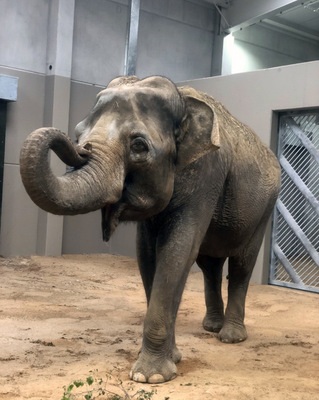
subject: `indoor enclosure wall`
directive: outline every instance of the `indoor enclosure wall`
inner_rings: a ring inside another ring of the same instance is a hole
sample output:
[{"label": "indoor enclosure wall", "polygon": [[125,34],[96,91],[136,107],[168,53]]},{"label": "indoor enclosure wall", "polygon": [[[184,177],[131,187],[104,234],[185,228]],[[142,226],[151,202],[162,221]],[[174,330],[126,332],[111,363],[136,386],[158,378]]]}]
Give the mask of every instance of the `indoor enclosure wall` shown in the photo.
[{"label": "indoor enclosure wall", "polygon": [[[2,0],[0,18],[0,74],[14,76],[19,78],[17,103],[8,105],[1,232],[0,255],[58,254],[62,252],[122,252],[128,255],[135,255],[135,250],[130,238],[136,230],[130,226],[119,229],[126,239],[118,241],[116,235],[107,246],[101,239],[99,212],[90,215],[65,218],[49,215],[37,209],[25,193],[19,174],[19,154],[22,144],[28,133],[42,126],[54,126],[70,134],[72,138],[75,125],[86,116],[93,104],[97,93],[112,79],[124,73],[126,37],[129,11],[129,0],[28,0],[27,7],[25,0]],[[137,66],[137,75],[141,77],[154,74],[162,74],[175,81],[203,77],[211,74],[214,39],[214,27],[215,11],[212,5],[202,5],[196,0],[148,0],[141,2]],[[54,159],[51,164],[57,173],[63,173],[63,167]]]},{"label": "indoor enclosure wall", "polygon": [[[108,244],[103,243],[100,230],[101,218],[99,212],[73,217],[57,217],[43,212],[35,206],[24,191],[19,174],[19,154],[22,144],[28,133],[42,126],[52,125],[69,133],[72,138],[75,125],[86,115],[94,103],[96,94],[114,77],[123,74],[124,68],[128,10],[128,0],[28,0],[28,7],[21,8],[21,0],[2,0],[2,12],[0,17],[0,73],[19,77],[18,101],[8,105],[0,251],[5,256],[14,255],[111,252],[135,257],[135,225],[120,226]],[[276,136],[272,136],[275,111],[280,110],[319,106],[319,61],[247,73],[201,79],[212,74],[212,63],[215,35],[213,22],[216,17],[212,5],[203,6],[199,1],[175,0],[149,0],[141,2],[137,68],[136,74],[140,77],[158,73],[167,76],[176,82],[187,81],[191,85],[212,95],[222,102],[238,118],[252,126],[267,145],[276,143]],[[253,278],[255,282],[266,282],[269,233],[257,263]],[[53,157],[52,164],[56,173],[63,173],[63,167]],[[294,52],[299,61],[303,60],[300,46],[296,46]],[[272,61],[276,59],[276,49],[271,49]],[[268,67],[261,62],[258,67]]]}]

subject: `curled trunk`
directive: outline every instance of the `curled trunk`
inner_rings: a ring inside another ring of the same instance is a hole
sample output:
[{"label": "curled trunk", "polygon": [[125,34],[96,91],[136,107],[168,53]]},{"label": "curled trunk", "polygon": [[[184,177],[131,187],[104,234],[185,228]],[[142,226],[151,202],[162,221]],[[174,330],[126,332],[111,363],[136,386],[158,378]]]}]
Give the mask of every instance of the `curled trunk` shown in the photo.
[{"label": "curled trunk", "polygon": [[[23,183],[31,199],[41,208],[51,213],[61,215],[72,215],[85,213],[102,208],[106,204],[117,202],[121,196],[123,181],[123,170],[118,158],[113,154],[111,159],[104,156],[105,150],[98,144],[85,143],[83,147],[75,146],[64,133],[54,128],[41,128],[31,133],[26,140],[20,154],[20,171]],[[63,162],[75,169],[59,177],[54,176],[49,164],[49,152],[51,148]],[[115,161],[118,166],[111,165]]]}]

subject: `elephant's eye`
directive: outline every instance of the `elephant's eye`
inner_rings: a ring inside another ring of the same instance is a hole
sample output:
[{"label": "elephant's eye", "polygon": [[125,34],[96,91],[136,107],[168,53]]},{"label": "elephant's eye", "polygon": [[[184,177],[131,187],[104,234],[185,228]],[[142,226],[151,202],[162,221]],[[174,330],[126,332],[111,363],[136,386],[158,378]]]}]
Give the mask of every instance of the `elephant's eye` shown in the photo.
[{"label": "elephant's eye", "polygon": [[140,137],[136,137],[138,138],[134,138],[131,142],[131,150],[135,153],[140,154],[148,151],[149,149],[148,145],[145,139],[144,139]]}]

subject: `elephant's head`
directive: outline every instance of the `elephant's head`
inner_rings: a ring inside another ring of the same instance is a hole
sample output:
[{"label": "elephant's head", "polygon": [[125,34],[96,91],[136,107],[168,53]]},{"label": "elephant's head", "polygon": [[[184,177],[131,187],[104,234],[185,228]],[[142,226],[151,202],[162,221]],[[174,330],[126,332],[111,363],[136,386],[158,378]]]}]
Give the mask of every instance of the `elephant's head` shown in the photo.
[{"label": "elephant's head", "polygon": [[[22,180],[29,195],[38,206],[51,213],[62,215],[74,215],[102,209],[103,221],[103,237],[107,241],[120,220],[142,220],[160,212],[167,206],[173,193],[175,173],[200,157],[219,147],[218,124],[212,108],[190,88],[178,90],[172,82],[162,77],[152,77],[141,80],[134,77],[115,78],[106,89],[98,94],[96,103],[90,114],[75,127],[78,143],[75,147],[65,134],[53,128],[41,128],[28,136],[21,151],[20,166]],[[63,162],[72,167],[66,174],[57,178],[50,169],[48,158],[49,149],[53,150]]]}]

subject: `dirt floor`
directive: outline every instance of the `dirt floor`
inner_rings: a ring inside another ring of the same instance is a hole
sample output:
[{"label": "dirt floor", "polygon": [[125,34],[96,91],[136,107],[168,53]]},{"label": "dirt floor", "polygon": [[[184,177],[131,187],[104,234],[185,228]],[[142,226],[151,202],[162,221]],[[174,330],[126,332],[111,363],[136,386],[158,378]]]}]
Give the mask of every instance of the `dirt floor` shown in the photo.
[{"label": "dirt floor", "polygon": [[71,383],[93,377],[94,382],[71,390],[74,399],[83,399],[91,390],[93,399],[100,393],[99,389],[117,393],[122,397],[111,396],[115,399],[131,399],[136,392],[140,391],[133,399],[171,400],[224,399],[319,400],[319,295],[270,286],[250,285],[246,309],[246,324],[249,336],[246,342],[232,345],[220,343],[215,335],[202,330],[201,322],[205,312],[202,276],[199,271],[190,274],[179,312],[176,330],[177,343],[184,356],[178,367],[179,376],[173,381],[158,385],[137,384],[129,380],[130,367],[135,360],[141,345],[142,327],[146,305],[141,281],[135,261],[127,258],[104,255],[77,255],[58,258],[36,257],[29,258],[0,259],[1,282],[0,280],[0,399],[62,399],[64,390]]}]

